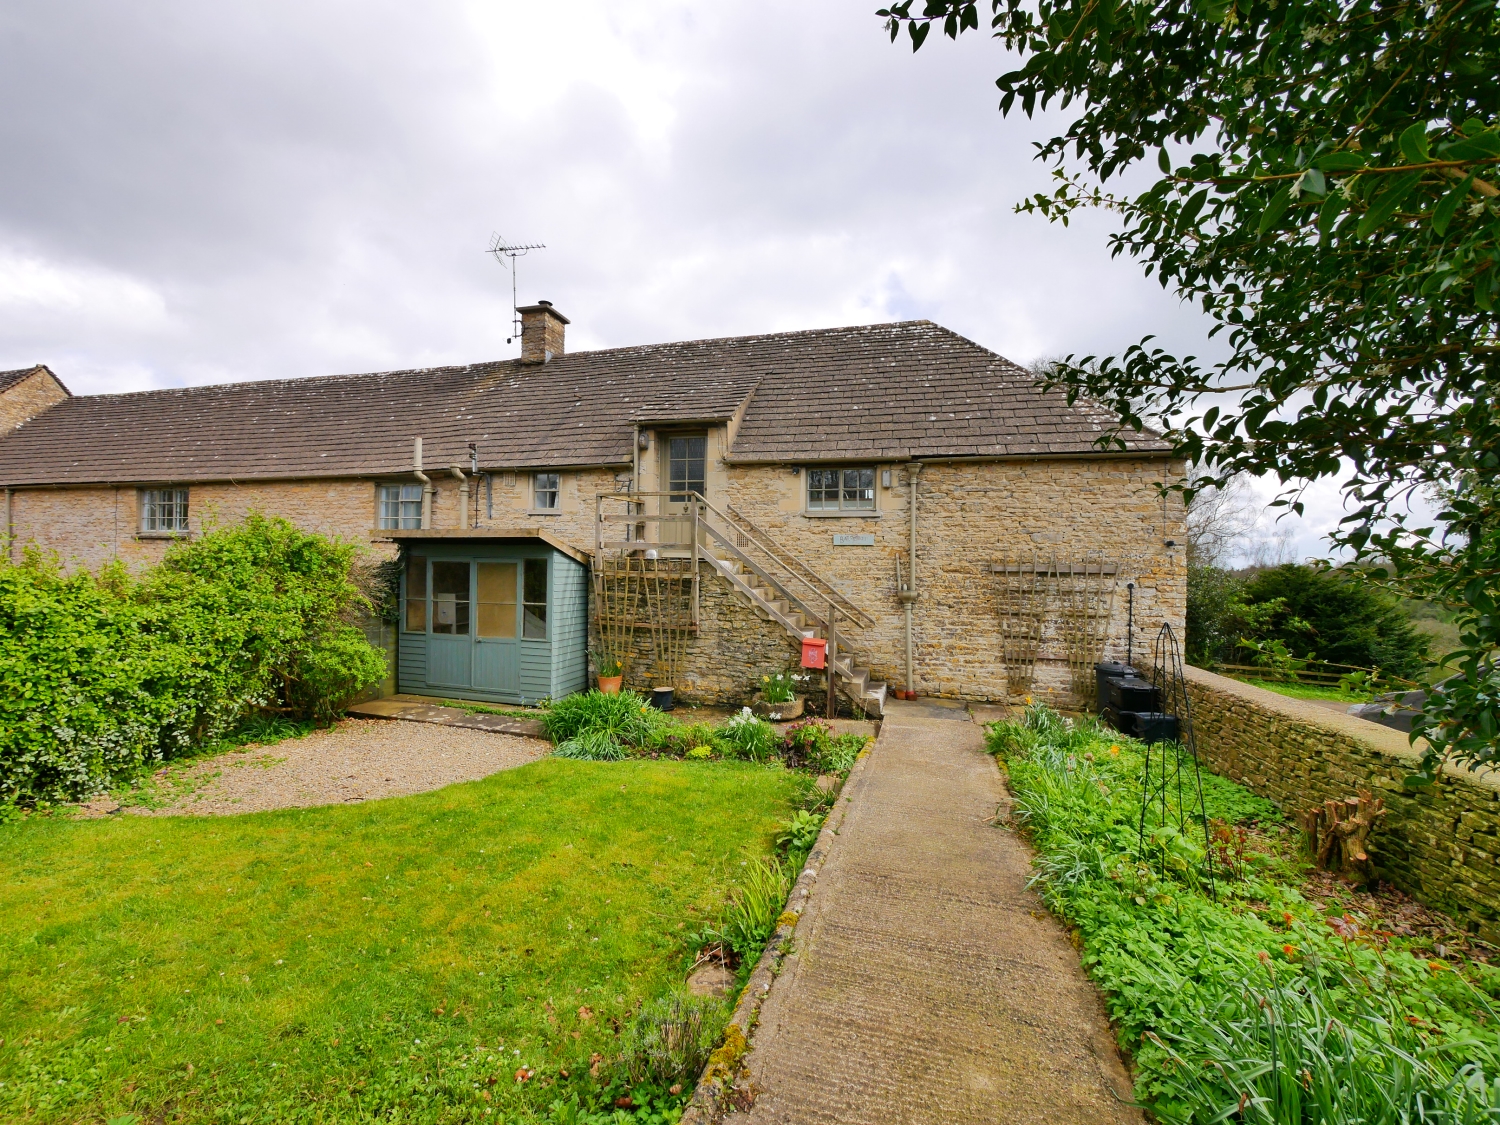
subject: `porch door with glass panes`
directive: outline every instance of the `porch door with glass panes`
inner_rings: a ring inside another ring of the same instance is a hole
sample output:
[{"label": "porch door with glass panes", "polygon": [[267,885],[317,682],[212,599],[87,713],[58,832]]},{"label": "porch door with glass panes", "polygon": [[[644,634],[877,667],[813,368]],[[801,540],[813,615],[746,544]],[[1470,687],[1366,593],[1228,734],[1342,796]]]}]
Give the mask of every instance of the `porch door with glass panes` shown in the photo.
[{"label": "porch door with glass panes", "polygon": [[475,642],[473,687],[488,691],[513,694],[519,692],[519,654],[518,579],[521,563],[509,562],[476,562],[477,624]]},{"label": "porch door with glass panes", "polygon": [[[669,495],[664,499],[663,515],[685,515],[689,510],[690,492],[706,495],[706,462],[707,434],[670,435],[663,444],[663,455],[666,461],[663,475]],[[691,519],[664,519],[661,524],[661,542],[667,546],[687,547],[691,542]]]},{"label": "porch door with glass panes", "polygon": [[471,684],[474,644],[471,625],[472,562],[464,561],[433,560],[430,564],[431,605],[427,660],[427,681],[435,685],[467,687]]}]

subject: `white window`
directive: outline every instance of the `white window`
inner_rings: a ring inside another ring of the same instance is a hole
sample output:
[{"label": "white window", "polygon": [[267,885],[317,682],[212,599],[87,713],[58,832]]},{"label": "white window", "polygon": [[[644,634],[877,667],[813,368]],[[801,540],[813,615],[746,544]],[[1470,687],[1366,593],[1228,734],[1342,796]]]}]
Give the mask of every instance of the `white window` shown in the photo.
[{"label": "white window", "polygon": [[145,489],[140,494],[140,530],[144,533],[182,533],[188,531],[188,489]]},{"label": "white window", "polygon": [[533,477],[533,510],[556,510],[559,506],[559,473],[535,473]]},{"label": "white window", "polygon": [[875,472],[873,468],[845,468],[841,469],[811,469],[807,471],[808,485],[807,508],[811,511],[870,511],[875,509]]},{"label": "white window", "polygon": [[378,490],[378,527],[382,529],[421,529],[422,485],[414,484],[381,485]]}]

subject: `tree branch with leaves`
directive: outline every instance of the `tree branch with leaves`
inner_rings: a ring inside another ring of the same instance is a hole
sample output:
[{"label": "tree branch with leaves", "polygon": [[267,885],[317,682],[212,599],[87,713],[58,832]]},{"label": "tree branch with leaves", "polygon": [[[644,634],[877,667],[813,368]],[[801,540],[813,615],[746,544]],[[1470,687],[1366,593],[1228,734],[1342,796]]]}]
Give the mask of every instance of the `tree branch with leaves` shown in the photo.
[{"label": "tree branch with leaves", "polygon": [[[991,0],[989,28],[1019,63],[997,80],[1002,111],[1075,110],[1064,130],[1037,145],[1038,157],[1052,166],[1057,185],[1017,206],[1063,224],[1080,207],[1109,207],[1123,220],[1109,247],[1140,260],[1146,273],[1207,313],[1228,354],[1213,362],[1171,355],[1147,337],[1118,356],[1073,358],[1053,366],[1044,384],[1108,403],[1122,420],[1100,443],[1123,449],[1123,432],[1149,425],[1169,433],[1178,453],[1208,470],[1175,488],[1224,487],[1236,474],[1273,475],[1287,488],[1277,504],[1301,513],[1300,489],[1316,478],[1341,478],[1350,510],[1331,539],[1378,581],[1407,596],[1443,600],[1456,608],[1462,640],[1415,733],[1428,741],[1421,781],[1435,778],[1444,757],[1475,767],[1500,760],[1500,524],[1495,487],[1500,474],[1500,340],[1495,309],[1500,297],[1500,127],[1500,13],[1494,0]],[[936,25],[950,38],[980,28],[977,2],[907,0],[880,11],[894,41],[904,28],[915,51]],[[1435,488],[1447,498],[1431,527],[1413,527],[1404,499]],[[1108,190],[1112,177],[1155,162],[1153,183],[1133,195]]]}]

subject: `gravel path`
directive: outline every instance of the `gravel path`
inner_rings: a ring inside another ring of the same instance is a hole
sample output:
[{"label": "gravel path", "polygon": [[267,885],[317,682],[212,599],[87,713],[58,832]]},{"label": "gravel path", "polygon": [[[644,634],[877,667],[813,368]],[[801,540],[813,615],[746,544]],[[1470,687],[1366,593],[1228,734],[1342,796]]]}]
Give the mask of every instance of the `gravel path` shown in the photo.
[{"label": "gravel path", "polygon": [[227,815],[283,808],[336,804],[420,793],[534,762],[551,750],[545,741],[507,734],[399,720],[346,719],[329,729],[316,731],[302,738],[221,755],[191,767],[184,776],[192,790],[167,807],[153,810],[133,806],[124,811],[137,815]]}]

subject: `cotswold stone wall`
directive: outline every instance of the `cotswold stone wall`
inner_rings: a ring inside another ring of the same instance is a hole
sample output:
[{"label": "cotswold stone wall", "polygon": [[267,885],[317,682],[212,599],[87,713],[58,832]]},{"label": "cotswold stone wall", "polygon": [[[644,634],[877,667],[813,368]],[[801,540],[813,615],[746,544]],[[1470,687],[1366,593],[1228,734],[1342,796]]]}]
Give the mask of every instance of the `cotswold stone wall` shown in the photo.
[{"label": "cotswold stone wall", "polygon": [[39,371],[23,379],[0,394],[0,434],[7,433],[68,397],[67,393],[47,371]]},{"label": "cotswold stone wall", "polygon": [[1419,755],[1401,732],[1193,668],[1186,669],[1198,743],[1213,770],[1276,802],[1290,816],[1330,798],[1343,799],[1365,788],[1384,799],[1388,813],[1372,836],[1370,852],[1377,874],[1425,902],[1450,912],[1487,941],[1500,942],[1500,773],[1450,769],[1432,790],[1405,790],[1402,779],[1414,770]]},{"label": "cotswold stone wall", "polygon": [[[700,564],[700,629],[689,641],[685,665],[676,687],[679,696],[689,702],[738,705],[748,703],[763,676],[792,668],[800,662],[800,645],[779,623],[760,618],[721,575],[714,573],[707,564]],[[633,653],[627,669],[625,686],[646,693],[653,686],[651,632],[643,626],[636,631]],[[807,690],[826,693],[826,683],[818,672]],[[591,652],[599,651],[597,628],[591,621]]]},{"label": "cotswold stone wall", "polygon": [[[94,569],[117,558],[134,567],[159,562],[172,538],[140,535],[139,488],[131,486],[15,490],[12,501],[16,558],[28,544],[58,555],[67,566]],[[412,477],[374,479],[324,478],[305,480],[177,485],[189,489],[189,531],[199,534],[212,525],[235,524],[252,510],[287,519],[302,529],[370,545],[372,558],[394,557],[395,547],[377,531],[377,485],[387,483],[416,483]],[[494,474],[490,482],[471,480],[467,526],[489,529],[542,528],[587,551],[594,549],[594,494],[617,487],[613,472],[581,471],[560,474],[560,505],[555,514],[536,514],[532,509],[532,479],[530,473]],[[461,526],[459,482],[448,473],[429,472],[437,489],[432,508],[432,526],[438,530],[456,530]]]},{"label": "cotswold stone wall", "polygon": [[[1153,486],[1180,473],[1180,465],[1145,458],[928,463],[918,475],[918,585],[921,595],[914,614],[916,689],[922,693],[974,699],[1004,699],[1006,688],[1002,658],[997,580],[986,567],[1008,557],[1080,563],[1100,556],[1121,565],[1104,658],[1124,659],[1126,652],[1126,582],[1135,582],[1135,652],[1138,660],[1149,660],[1149,643],[1165,620],[1181,635],[1187,597],[1181,504],[1163,505]],[[788,466],[730,466],[727,500],[824,576],[875,619],[876,625],[849,633],[856,655],[894,688],[904,686],[904,627],[896,580],[897,561],[905,569],[909,529],[907,475],[900,465],[877,465],[877,511],[868,515],[830,517],[806,513],[806,471],[793,476]],[[1069,691],[1066,651],[1051,613],[1034,686],[1038,696],[1058,698]],[[834,535],[872,535],[873,546],[834,545]],[[891,471],[891,487],[880,487],[882,469]]]},{"label": "cotswold stone wall", "polygon": [[[93,569],[117,559],[135,568],[158,562],[172,542],[171,538],[144,536],[139,533],[139,490],[132,486],[17,490],[12,498],[16,554],[30,544],[58,555],[66,566]],[[193,534],[212,526],[237,523],[251,510],[284,517],[302,529],[370,545],[375,518],[374,483],[345,479],[189,485],[189,527]],[[374,544],[373,557],[394,557],[392,544]]]}]

